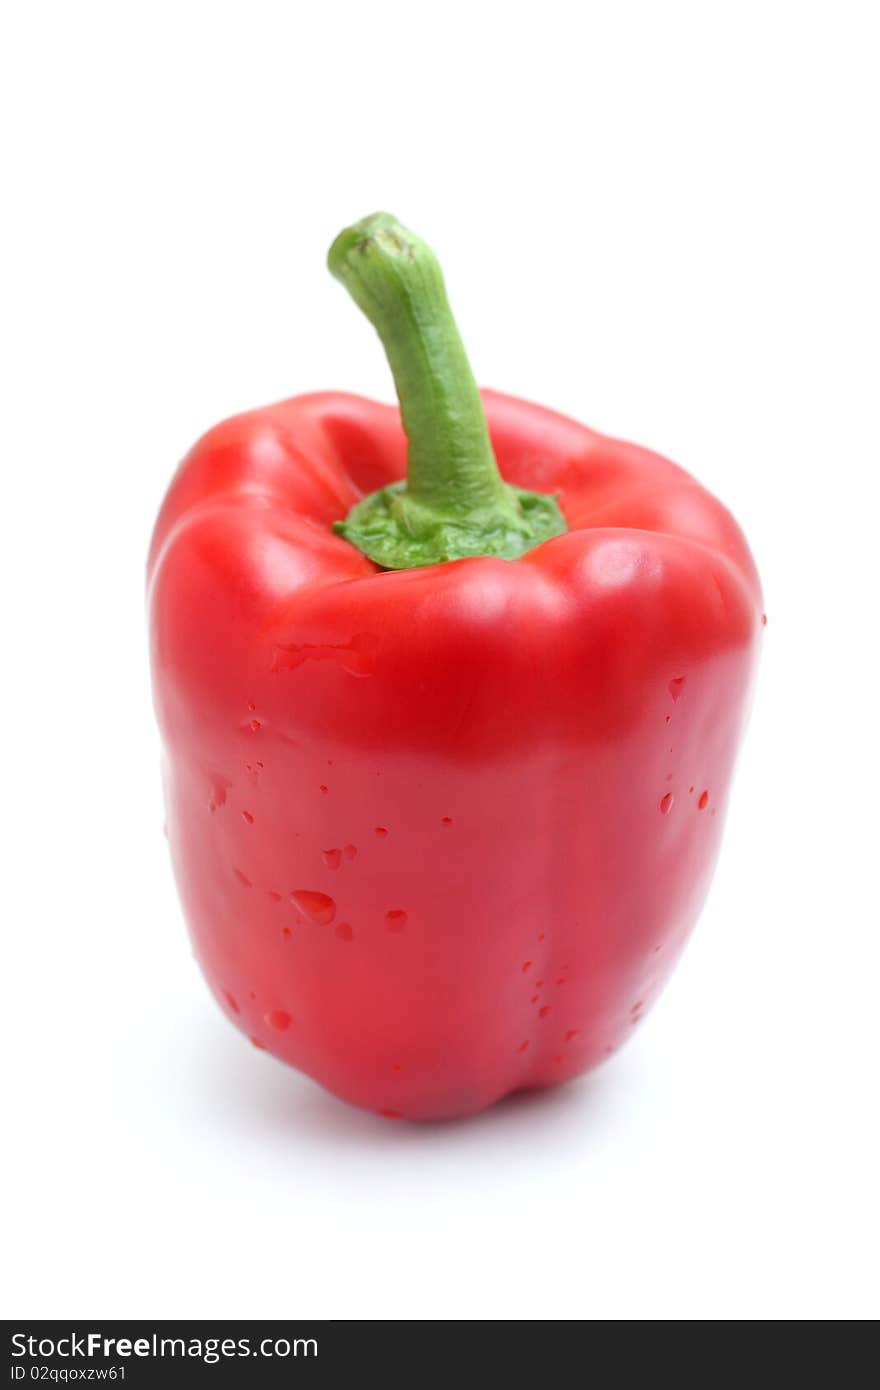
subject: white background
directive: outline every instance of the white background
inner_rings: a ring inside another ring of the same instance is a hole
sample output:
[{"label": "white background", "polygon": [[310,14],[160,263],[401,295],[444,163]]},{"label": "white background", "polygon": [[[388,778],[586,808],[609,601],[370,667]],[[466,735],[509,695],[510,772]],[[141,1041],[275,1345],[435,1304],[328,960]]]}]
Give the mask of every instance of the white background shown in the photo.
[{"label": "white background", "polygon": [[[503,4],[88,3],[11,6],[2,34],[3,225],[3,778],[4,1054],[8,1067],[4,1313],[9,1316],[305,1316],[632,1319],[854,1318],[877,1315],[877,763],[878,163],[877,7],[869,3]],[[177,457],[216,418],[299,391],[336,386],[390,398],[390,380],[374,335],[324,268],[325,249],[340,227],[379,206],[393,210],[437,247],[478,378],[668,453],[721,495],[743,522],[764,575],[769,621],[759,688],[712,897],[676,979],[632,1045],[589,1080],[446,1127],[395,1126],[345,1107],[248,1045],[221,1016],[193,965],[166,858],[143,620],[143,562],[152,520]]]}]

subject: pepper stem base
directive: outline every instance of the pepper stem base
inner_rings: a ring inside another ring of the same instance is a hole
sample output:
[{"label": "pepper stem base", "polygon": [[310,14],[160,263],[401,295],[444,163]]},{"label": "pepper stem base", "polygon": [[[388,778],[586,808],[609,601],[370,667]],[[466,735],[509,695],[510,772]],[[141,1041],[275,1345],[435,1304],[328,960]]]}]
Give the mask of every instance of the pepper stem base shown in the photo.
[{"label": "pepper stem base", "polygon": [[408,569],[476,556],[489,556],[513,560],[549,539],[568,530],[556,498],[503,484],[491,506],[469,512],[465,517],[449,517],[407,495],[405,480],[380,489],[355,504],[344,521],[335,522],[333,529],[377,564],[388,569]]}]

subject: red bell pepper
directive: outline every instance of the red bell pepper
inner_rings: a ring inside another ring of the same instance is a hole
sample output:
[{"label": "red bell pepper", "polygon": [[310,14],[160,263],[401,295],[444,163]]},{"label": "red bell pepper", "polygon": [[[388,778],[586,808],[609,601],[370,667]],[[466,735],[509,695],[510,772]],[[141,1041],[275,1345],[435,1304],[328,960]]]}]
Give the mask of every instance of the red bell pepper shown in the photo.
[{"label": "red bell pepper", "polygon": [[148,566],[155,700],[165,753],[168,832],[177,879],[200,965],[224,1010],[251,1039],[344,1098],[386,1116],[428,1119],[474,1113],[515,1089],[553,1085],[598,1064],[631,1035],[664,984],[698,915],[713,870],[762,629],[760,585],[744,537],[727,510],[682,469],[651,451],[609,439],[537,405],[476,388],[428,247],[383,214],[342,233],[329,262],[380,331],[394,374],[402,410],[343,394],[310,394],[228,420],[206,434],[183,461],[160,511]]}]

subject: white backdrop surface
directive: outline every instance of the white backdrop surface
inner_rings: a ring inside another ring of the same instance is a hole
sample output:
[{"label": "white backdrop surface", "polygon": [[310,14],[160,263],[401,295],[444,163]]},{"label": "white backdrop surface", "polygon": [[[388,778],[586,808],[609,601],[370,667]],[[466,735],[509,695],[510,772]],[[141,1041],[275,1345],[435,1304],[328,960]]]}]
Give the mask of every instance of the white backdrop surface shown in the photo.
[{"label": "white backdrop surface", "polygon": [[[877,749],[878,265],[876,8],[853,3],[439,5],[109,4],[10,6],[0,46],[4,201],[2,274],[5,964],[4,1313],[26,1317],[847,1318],[877,1315]],[[323,265],[338,228],[380,206],[390,208],[437,247],[478,378],[669,454],[722,496],[744,525],[763,575],[769,620],[758,692],[712,896],[673,983],[631,1044],[599,1073],[550,1095],[514,1100],[470,1122],[418,1129],[355,1112],[250,1047],[219,1014],[192,961],[167,859],[143,620],[143,561],[153,518],[175,462],[203,428],[227,414],[300,391],[333,386],[391,398],[379,345]]]}]

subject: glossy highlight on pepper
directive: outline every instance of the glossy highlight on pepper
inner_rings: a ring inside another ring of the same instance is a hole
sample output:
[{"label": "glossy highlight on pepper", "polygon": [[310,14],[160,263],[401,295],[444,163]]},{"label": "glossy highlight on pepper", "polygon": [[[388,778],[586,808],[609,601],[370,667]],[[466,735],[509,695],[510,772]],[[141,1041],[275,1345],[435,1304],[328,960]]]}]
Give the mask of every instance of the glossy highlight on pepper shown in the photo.
[{"label": "glossy highlight on pepper", "polygon": [[662,988],[697,918],[714,868],[762,634],[760,582],[743,535],[728,511],[682,469],[651,451],[610,439],[538,405],[475,388],[435,259],[419,239],[382,213],[344,232],[331,249],[330,266],[377,328],[392,367],[400,408],[334,392],[305,395],[228,420],[207,432],[178,467],[156,523],[147,571],[154,698],[162,738],[169,846],[196,955],[219,1005],[248,1038],[345,1099],[385,1117],[426,1120],[472,1114],[517,1089],[556,1085],[598,1064],[632,1035]]}]

